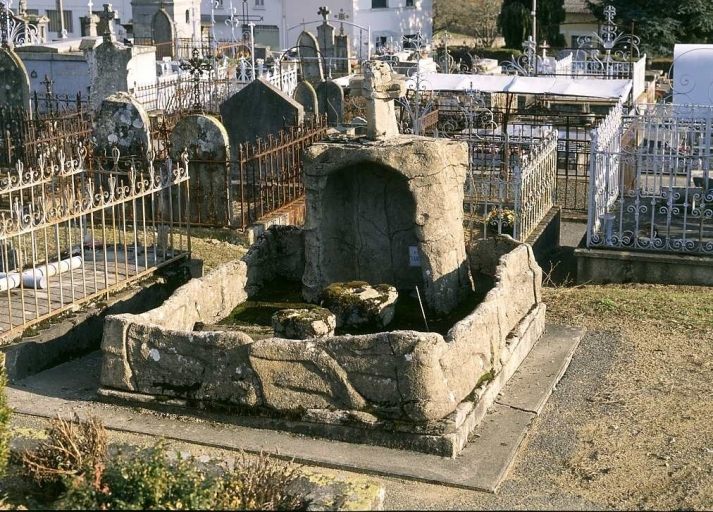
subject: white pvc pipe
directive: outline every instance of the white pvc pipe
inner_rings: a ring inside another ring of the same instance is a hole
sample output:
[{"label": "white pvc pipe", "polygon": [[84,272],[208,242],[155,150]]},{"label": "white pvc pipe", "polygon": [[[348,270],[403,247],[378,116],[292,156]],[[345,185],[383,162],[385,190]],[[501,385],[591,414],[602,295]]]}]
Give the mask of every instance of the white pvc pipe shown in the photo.
[{"label": "white pvc pipe", "polygon": [[33,288],[46,289],[48,286],[48,278],[64,272],[70,271],[81,267],[83,262],[82,256],[75,256],[70,258],[31,269],[27,270],[22,273],[22,282],[24,287]]},{"label": "white pvc pipe", "polygon": [[5,273],[0,273],[0,292],[4,292],[10,289],[17,288],[20,284],[21,278],[21,274],[14,272],[9,274]]}]

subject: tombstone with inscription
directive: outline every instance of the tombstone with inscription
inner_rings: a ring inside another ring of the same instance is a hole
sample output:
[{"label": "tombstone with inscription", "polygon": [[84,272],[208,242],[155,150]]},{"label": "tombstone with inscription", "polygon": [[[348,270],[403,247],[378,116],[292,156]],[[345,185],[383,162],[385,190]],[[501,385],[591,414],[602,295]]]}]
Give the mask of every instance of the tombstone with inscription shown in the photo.
[{"label": "tombstone with inscription", "polygon": [[315,117],[318,116],[319,112],[317,93],[312,85],[308,82],[302,81],[297,85],[293,94],[293,99],[303,106],[305,114],[309,114]]},{"label": "tombstone with inscription", "polygon": [[326,113],[329,126],[335,126],[339,125],[343,122],[344,94],[342,89],[338,84],[331,80],[327,80],[317,85],[316,91],[320,112]]},{"label": "tombstone with inscription", "polygon": [[288,127],[301,125],[304,119],[304,110],[303,106],[264,79],[258,78],[232,96],[220,105],[220,112],[230,139],[230,144],[234,154],[238,149],[238,145],[247,142],[252,142],[259,137],[264,138],[271,134],[276,134],[281,130]]},{"label": "tombstone with inscription", "polygon": [[303,80],[307,81],[313,84],[318,84],[324,80],[324,75],[320,60],[320,51],[318,42],[314,35],[308,32],[304,31],[298,37],[296,46],[299,54],[301,75]]},{"label": "tombstone with inscription", "polygon": [[227,226],[230,222],[227,192],[228,187],[226,167],[228,163],[229,147],[229,139],[226,129],[217,119],[209,115],[193,114],[179,120],[170,136],[171,157],[177,161],[185,149],[188,154],[189,162],[188,167],[190,179],[189,184],[191,201],[190,206],[190,222],[200,224],[218,226]]}]

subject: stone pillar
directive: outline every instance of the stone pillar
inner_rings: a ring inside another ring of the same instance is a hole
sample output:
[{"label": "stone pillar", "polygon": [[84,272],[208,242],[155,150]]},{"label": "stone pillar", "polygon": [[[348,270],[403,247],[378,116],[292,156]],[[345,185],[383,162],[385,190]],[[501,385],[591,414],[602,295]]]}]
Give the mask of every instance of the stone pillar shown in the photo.
[{"label": "stone pillar", "polygon": [[372,140],[393,137],[399,135],[398,125],[395,112],[394,100],[405,95],[406,87],[403,76],[395,74],[385,62],[377,61],[370,61],[364,65],[364,76],[350,80],[350,88],[353,93],[367,98],[367,137]]}]

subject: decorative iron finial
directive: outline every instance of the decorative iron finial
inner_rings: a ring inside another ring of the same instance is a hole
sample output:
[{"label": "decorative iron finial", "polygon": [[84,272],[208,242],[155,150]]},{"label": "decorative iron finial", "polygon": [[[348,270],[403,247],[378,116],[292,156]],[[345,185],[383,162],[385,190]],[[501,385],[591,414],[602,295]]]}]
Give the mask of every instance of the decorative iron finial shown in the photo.
[{"label": "decorative iron finial", "polygon": [[321,6],[318,11],[317,14],[323,17],[323,22],[326,24],[328,21],[328,17],[330,13],[329,7],[325,6]]}]

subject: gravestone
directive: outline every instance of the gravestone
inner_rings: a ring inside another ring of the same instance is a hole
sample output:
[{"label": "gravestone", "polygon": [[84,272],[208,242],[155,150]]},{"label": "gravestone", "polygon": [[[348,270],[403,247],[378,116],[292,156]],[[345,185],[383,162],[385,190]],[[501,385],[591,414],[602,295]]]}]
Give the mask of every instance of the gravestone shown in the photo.
[{"label": "gravestone", "polygon": [[106,97],[121,91],[128,91],[127,79],[128,75],[127,67],[133,56],[132,49],[105,37],[105,41],[95,49],[91,49],[87,51],[90,62],[90,88],[89,101],[91,109],[95,111],[99,108]]},{"label": "gravestone", "polygon": [[21,60],[11,48],[4,47],[0,49],[0,103],[3,107],[20,108],[30,112],[30,81],[25,67]]},{"label": "gravestone", "polygon": [[188,169],[190,178],[189,187],[191,201],[190,208],[190,223],[218,226],[228,226],[230,221],[228,198],[228,177],[227,170],[229,150],[229,139],[225,127],[215,118],[209,115],[193,114],[178,121],[170,136],[171,157],[175,160],[180,159],[182,151],[187,150],[189,161]]},{"label": "gravestone", "polygon": [[335,36],[334,53],[335,58],[334,65],[334,70],[337,76],[343,76],[350,73],[350,69],[349,62],[351,58],[350,47],[348,39],[348,35],[339,33],[341,34]]},{"label": "gravestone", "polygon": [[298,83],[293,94],[294,100],[303,106],[305,114],[310,114],[317,118],[319,112],[318,101],[316,92],[313,86],[308,82],[303,81]]},{"label": "gravestone", "polygon": [[304,109],[301,105],[268,82],[263,77],[253,81],[221,104],[220,111],[224,124],[228,132],[232,152],[236,160],[239,143],[254,142],[257,137],[264,138],[271,134],[276,134],[281,130],[288,127],[301,125],[304,119]]},{"label": "gravestone", "polygon": [[335,50],[334,39],[335,29],[328,21],[329,9],[325,7],[321,7],[318,12],[323,18],[323,23],[317,27],[317,38],[321,50],[322,56],[323,71],[324,75],[331,78],[330,70],[333,65],[333,58],[335,55]]},{"label": "gravestone", "polygon": [[324,76],[320,60],[319,44],[315,36],[308,32],[304,31],[299,36],[297,40],[297,46],[300,58],[300,71],[303,80],[308,81],[314,85],[324,81]]},{"label": "gravestone", "polygon": [[327,121],[330,126],[336,126],[342,124],[343,120],[344,98],[344,94],[342,89],[338,84],[331,80],[327,80],[318,84],[316,90],[319,108],[319,111],[327,114]]},{"label": "gravestone", "polygon": [[125,92],[118,92],[104,99],[94,121],[93,134],[97,144],[95,150],[97,155],[111,155],[112,148],[116,147],[122,156],[138,156],[145,157],[147,151],[151,146],[150,128],[148,115],[142,105],[132,96]]}]

